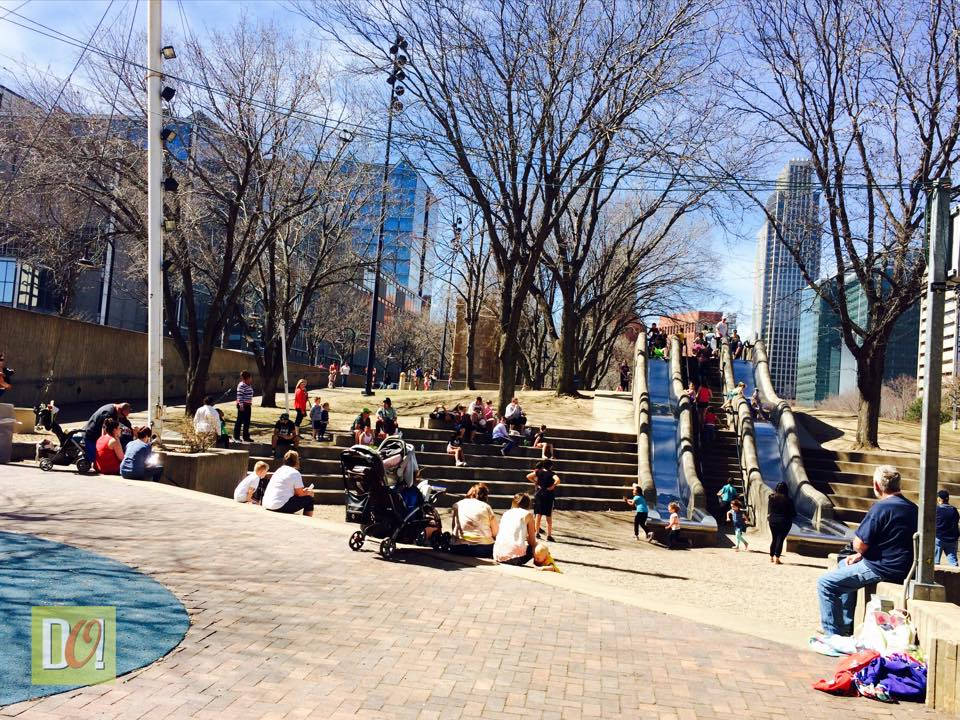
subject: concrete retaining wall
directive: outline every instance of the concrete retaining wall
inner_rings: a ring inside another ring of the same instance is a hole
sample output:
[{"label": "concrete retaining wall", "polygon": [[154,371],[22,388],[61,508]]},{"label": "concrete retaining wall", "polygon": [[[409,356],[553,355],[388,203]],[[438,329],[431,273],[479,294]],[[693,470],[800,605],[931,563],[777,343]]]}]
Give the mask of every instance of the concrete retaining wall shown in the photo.
[{"label": "concrete retaining wall", "polygon": [[[146,398],[147,334],[17,309],[0,306],[0,349],[6,352],[7,363],[16,371],[11,388],[4,396],[4,401],[22,407],[32,407],[37,401],[53,399],[61,406],[77,402],[133,401]],[[247,369],[257,378],[256,362],[250,353],[215,348],[207,388],[208,392],[217,393],[235,387],[240,372]],[[172,340],[166,338],[164,348],[165,396],[182,398],[186,394],[185,371]],[[289,367],[291,391],[297,379],[306,378],[310,387],[327,384],[327,372],[316,367],[292,363]],[[349,385],[358,387],[363,383],[360,375],[351,375]],[[40,396],[46,377],[53,377],[51,388]]]}]

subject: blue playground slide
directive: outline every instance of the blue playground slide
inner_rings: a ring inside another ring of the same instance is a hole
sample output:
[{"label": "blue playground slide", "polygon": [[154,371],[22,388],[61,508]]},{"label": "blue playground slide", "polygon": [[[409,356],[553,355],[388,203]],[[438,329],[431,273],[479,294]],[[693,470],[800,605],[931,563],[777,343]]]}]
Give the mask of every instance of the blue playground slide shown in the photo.
[{"label": "blue playground slide", "polygon": [[677,462],[677,422],[670,396],[670,372],[669,363],[656,359],[651,359],[648,363],[648,387],[651,409],[651,461],[653,474],[658,496],[656,510],[663,519],[669,516],[668,505],[671,501],[677,501],[684,505],[686,501],[681,490]]},{"label": "blue playground slide", "polygon": [[[781,459],[781,452],[776,429],[770,421],[754,419],[755,443],[760,472],[765,485],[772,489],[781,481],[786,480]],[[832,525],[822,522],[820,532],[815,531],[810,517],[797,516],[795,520],[792,534],[845,536],[848,531],[839,522]],[[733,360],[734,382],[745,382],[745,396],[749,399],[753,393],[755,385],[753,364],[743,360]]]},{"label": "blue playground slide", "polygon": [[[756,448],[761,474],[765,484],[772,488],[784,479],[779,442],[775,427],[768,421],[755,419],[754,423]],[[755,390],[753,363],[742,360],[733,360],[734,379],[735,383],[744,382],[745,386],[744,395],[749,399]]]}]

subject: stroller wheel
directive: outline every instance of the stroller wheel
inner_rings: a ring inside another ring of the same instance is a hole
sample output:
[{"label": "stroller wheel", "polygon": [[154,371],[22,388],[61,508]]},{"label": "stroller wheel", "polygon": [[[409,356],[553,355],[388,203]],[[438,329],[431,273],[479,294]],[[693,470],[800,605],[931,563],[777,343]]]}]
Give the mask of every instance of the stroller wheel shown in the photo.
[{"label": "stroller wheel", "polygon": [[445,531],[440,534],[439,546],[438,549],[444,552],[449,552],[451,545],[451,534]]},{"label": "stroller wheel", "polygon": [[396,551],[396,542],[391,538],[389,537],[382,540],[379,550],[382,557],[387,560],[391,560],[394,556]]},{"label": "stroller wheel", "polygon": [[365,541],[365,536],[363,532],[358,530],[353,533],[350,537],[348,543],[351,550],[356,551],[361,550]]},{"label": "stroller wheel", "polygon": [[90,462],[84,458],[80,459],[76,462],[77,471],[82,474],[85,474],[89,472],[91,468]]},{"label": "stroller wheel", "polygon": [[42,458],[39,462],[39,468],[44,471],[50,471],[53,469],[53,465],[52,461],[48,458]]}]

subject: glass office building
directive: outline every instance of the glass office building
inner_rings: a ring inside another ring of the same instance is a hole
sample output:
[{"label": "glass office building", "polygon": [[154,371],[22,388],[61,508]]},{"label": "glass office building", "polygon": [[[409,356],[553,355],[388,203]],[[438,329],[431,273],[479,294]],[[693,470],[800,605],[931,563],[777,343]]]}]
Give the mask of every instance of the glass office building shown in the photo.
[{"label": "glass office building", "polygon": [[[796,399],[798,403],[813,405],[833,396],[856,390],[856,361],[843,342],[837,312],[811,288],[805,288],[802,294],[800,314],[796,383]],[[916,377],[920,307],[917,303],[897,319],[888,343],[885,357],[884,382],[900,376]],[[846,281],[847,306],[852,320],[858,324],[866,324],[867,306],[861,286],[854,276]]]}]

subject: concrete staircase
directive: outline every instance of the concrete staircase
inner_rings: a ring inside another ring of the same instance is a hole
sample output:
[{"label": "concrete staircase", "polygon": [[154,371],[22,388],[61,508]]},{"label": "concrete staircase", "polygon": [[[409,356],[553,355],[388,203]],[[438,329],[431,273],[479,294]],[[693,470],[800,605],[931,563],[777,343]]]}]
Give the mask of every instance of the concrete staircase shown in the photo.
[{"label": "concrete staircase", "polygon": [[[629,434],[557,429],[547,433],[559,457],[554,466],[561,479],[555,507],[562,510],[591,510],[628,509],[622,498],[629,495],[637,477],[636,438]],[[498,509],[508,509],[515,493],[532,491],[532,486],[525,477],[542,455],[539,449],[518,446],[506,457],[500,455],[500,446],[464,444],[467,467],[456,467],[453,458],[445,453],[450,431],[402,428],[404,440],[414,445],[422,477],[433,485],[444,486],[449,490],[439,503],[448,506],[464,495],[473,483],[484,481],[491,489],[490,505]],[[345,432],[334,432],[334,442],[323,444],[308,441],[300,450],[305,485],[313,483],[315,500],[322,504],[343,504],[344,496],[339,454],[352,443],[352,436]],[[269,444],[245,445],[251,451],[250,466],[259,460],[266,460],[274,470],[280,463],[271,459]]]},{"label": "concrete staircase", "polygon": [[[919,456],[915,455],[875,452],[837,451],[804,448],[802,453],[807,474],[812,484],[831,499],[835,507],[836,518],[853,528],[857,527],[875,500],[872,485],[873,472],[877,465],[891,464],[901,472],[903,495],[915,503],[918,499]],[[960,461],[940,459],[939,488],[946,489],[951,495],[960,497]]]},{"label": "concrete staircase", "polygon": [[734,431],[728,429],[718,430],[716,437],[712,443],[702,444],[700,449],[701,469],[701,480],[706,493],[707,507],[720,526],[725,523],[725,513],[717,495],[721,487],[729,482],[736,488],[739,494],[743,495],[744,491],[737,447],[736,435]]}]

